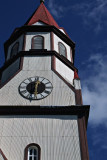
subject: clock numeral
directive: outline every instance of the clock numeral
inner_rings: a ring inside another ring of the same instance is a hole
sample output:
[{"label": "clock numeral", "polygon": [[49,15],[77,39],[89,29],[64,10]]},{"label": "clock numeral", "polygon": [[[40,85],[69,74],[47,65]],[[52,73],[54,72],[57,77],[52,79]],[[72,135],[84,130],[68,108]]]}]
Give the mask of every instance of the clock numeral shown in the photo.
[{"label": "clock numeral", "polygon": [[26,86],[20,86],[20,89],[26,89]]},{"label": "clock numeral", "polygon": [[45,97],[41,94],[40,95],[41,95],[41,98]]},{"label": "clock numeral", "polygon": [[27,93],[27,90],[19,91],[23,94]]},{"label": "clock numeral", "polygon": [[37,99],[37,96],[35,94],[34,98]]},{"label": "clock numeral", "polygon": [[51,82],[47,82],[46,84],[45,82],[45,85],[50,83]]},{"label": "clock numeral", "polygon": [[32,82],[32,79],[30,78],[28,78],[29,82]]},{"label": "clock numeral", "polygon": [[29,94],[25,97],[32,99],[32,95],[30,94]]},{"label": "clock numeral", "polygon": [[23,83],[28,85],[30,83],[24,82]]},{"label": "clock numeral", "polygon": [[43,82],[45,78],[43,78],[41,82]]},{"label": "clock numeral", "polygon": [[45,90],[44,93],[49,94],[50,94],[50,91]]},{"label": "clock numeral", "polygon": [[47,86],[44,88],[48,89],[52,89],[52,86]]}]

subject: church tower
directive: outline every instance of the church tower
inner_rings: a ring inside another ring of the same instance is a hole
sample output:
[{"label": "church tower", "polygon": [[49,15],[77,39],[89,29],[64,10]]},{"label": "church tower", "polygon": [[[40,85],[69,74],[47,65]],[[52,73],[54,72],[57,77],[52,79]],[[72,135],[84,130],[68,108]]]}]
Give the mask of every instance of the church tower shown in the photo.
[{"label": "church tower", "polygon": [[74,66],[75,48],[75,43],[70,38],[64,29],[58,25],[45,6],[43,0],[41,1],[40,5],[33,14],[23,26],[19,28],[16,28],[8,40],[4,43],[5,53],[5,62],[3,66],[0,70],[0,159],[3,160],[89,160],[86,130],[87,126],[90,106],[83,105],[82,99],[80,79],[78,75],[78,69]]}]

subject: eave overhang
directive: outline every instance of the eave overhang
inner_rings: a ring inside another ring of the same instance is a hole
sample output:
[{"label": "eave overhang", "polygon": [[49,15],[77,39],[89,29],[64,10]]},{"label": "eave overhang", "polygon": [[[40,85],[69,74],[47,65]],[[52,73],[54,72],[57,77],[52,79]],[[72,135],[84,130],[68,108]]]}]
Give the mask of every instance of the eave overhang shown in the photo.
[{"label": "eave overhang", "polygon": [[23,26],[19,28],[15,29],[15,30],[10,37],[4,44],[5,53],[5,57],[7,57],[7,51],[9,46],[22,35],[24,35],[28,32],[52,32],[54,33],[66,43],[70,46],[71,46],[74,51],[75,49],[75,44],[70,38],[57,28],[54,26],[35,26],[31,25],[33,26]]},{"label": "eave overhang", "polygon": [[[23,57],[26,56],[31,56],[29,57],[34,56],[32,57],[37,56],[49,56],[53,57],[53,56],[57,58],[63,63],[67,66],[72,70],[75,71],[75,69],[78,73],[78,69],[72,64],[74,63],[72,63],[67,59],[66,58],[55,51],[47,51],[47,49],[37,50],[32,50],[32,49],[29,51],[22,51],[20,52],[15,56],[11,59],[10,59],[4,63],[4,64],[0,69],[0,79],[1,81],[2,74],[5,69],[6,69],[19,58],[20,58],[20,67],[18,71],[18,74],[23,68]],[[14,74],[9,80],[2,84],[0,82],[0,88],[1,88],[11,80],[14,76]],[[73,91],[75,92],[75,90],[73,86],[69,84],[68,85],[72,86]]]},{"label": "eave overhang", "polygon": [[23,106],[19,105],[21,106],[0,106],[0,114],[1,116],[6,115],[76,115],[79,117],[77,118],[85,117],[86,126],[87,128],[87,126],[89,115],[90,106],[88,105],[78,105],[74,106],[76,105],[68,106]]},{"label": "eave overhang", "polygon": [[21,51],[15,56],[11,59],[10,59],[4,63],[4,64],[0,69],[0,73],[4,71],[9,66],[20,57],[29,56],[54,56],[58,58],[60,60],[65,64],[67,65],[65,66],[67,66],[73,70],[76,70],[78,73],[78,69],[75,67],[74,67],[73,63],[72,63],[67,59],[66,58],[55,51],[47,51],[47,49],[37,50],[39,49],[34,50],[36,49],[32,49],[28,51]]}]

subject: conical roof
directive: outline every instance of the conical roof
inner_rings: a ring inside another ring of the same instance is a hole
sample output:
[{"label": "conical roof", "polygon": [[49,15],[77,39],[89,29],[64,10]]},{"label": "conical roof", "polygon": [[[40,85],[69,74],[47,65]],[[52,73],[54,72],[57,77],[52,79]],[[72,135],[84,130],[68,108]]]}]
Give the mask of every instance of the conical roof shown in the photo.
[{"label": "conical roof", "polygon": [[52,25],[58,28],[60,28],[52,16],[48,10],[45,6],[43,2],[42,2],[35,12],[34,13],[27,22],[26,25],[32,25],[36,23],[37,22],[42,22],[48,25]]}]

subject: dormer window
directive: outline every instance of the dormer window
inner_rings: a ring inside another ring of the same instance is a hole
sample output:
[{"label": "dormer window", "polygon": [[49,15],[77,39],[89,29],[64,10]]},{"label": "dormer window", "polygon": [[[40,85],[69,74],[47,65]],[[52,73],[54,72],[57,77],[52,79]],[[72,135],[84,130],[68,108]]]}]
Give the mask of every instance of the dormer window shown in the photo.
[{"label": "dormer window", "polygon": [[59,54],[65,56],[63,57],[67,57],[66,48],[67,47],[63,46],[65,45],[60,42],[58,43],[59,47]]},{"label": "dormer window", "polygon": [[29,144],[25,149],[25,160],[40,160],[40,149],[39,145],[35,144]]},{"label": "dormer window", "polygon": [[44,49],[44,37],[40,36],[36,36],[32,38],[32,49]]},{"label": "dormer window", "polygon": [[17,54],[19,49],[19,43],[17,41],[13,46],[11,50],[10,58],[11,58]]}]

